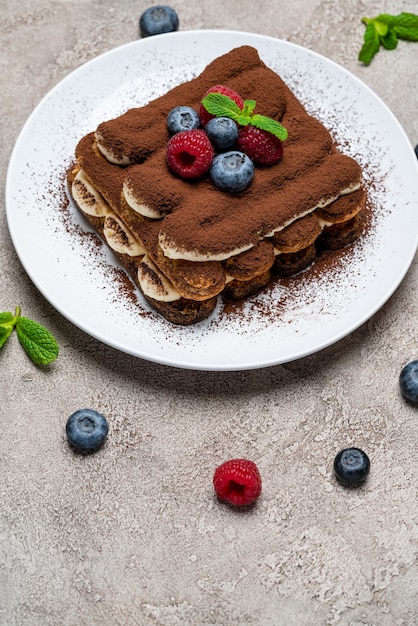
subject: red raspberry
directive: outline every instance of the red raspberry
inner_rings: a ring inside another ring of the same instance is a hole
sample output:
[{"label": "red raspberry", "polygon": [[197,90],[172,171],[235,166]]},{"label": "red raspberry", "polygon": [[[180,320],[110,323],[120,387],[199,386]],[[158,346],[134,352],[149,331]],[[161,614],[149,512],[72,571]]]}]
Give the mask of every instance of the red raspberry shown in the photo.
[{"label": "red raspberry", "polygon": [[183,178],[199,178],[209,170],[215,153],[212,145],[204,130],[194,129],[196,130],[183,131],[179,132],[172,136],[167,145],[166,157],[168,165],[171,170]]},{"label": "red raspberry", "polygon": [[[215,85],[207,90],[204,95],[202,99],[210,93],[219,93],[224,95],[235,101],[235,102],[241,110],[244,105],[244,100],[239,94],[228,87],[223,85]],[[215,117],[215,116],[207,112],[202,103],[199,109],[199,114],[201,125],[204,126],[212,119]]]},{"label": "red raspberry", "polygon": [[237,144],[238,148],[250,157],[255,164],[260,165],[272,165],[278,162],[283,157],[283,146],[281,140],[271,133],[267,131],[256,128],[255,126],[248,125],[240,129]]},{"label": "red raspberry", "polygon": [[260,495],[262,486],[261,477],[258,469],[254,462],[244,459],[234,459],[226,462],[219,466],[214,473],[213,482],[215,491],[219,499],[234,505],[247,505],[253,503]]}]

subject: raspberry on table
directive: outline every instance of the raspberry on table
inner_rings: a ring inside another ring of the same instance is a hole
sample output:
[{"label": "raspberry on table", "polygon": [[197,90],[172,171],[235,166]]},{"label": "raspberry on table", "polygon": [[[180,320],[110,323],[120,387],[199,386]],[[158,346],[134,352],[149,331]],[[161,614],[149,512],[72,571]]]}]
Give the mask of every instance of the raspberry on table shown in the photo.
[{"label": "raspberry on table", "polygon": [[261,493],[262,483],[259,471],[255,463],[249,460],[239,458],[227,461],[220,465],[215,471],[213,479],[213,485],[216,493],[219,499],[228,503],[239,506],[251,504],[255,502]]},{"label": "raspberry on table", "polygon": [[254,126],[249,125],[240,129],[237,144],[238,149],[248,155],[255,164],[260,165],[272,165],[278,162],[283,157],[283,145],[280,139],[268,131],[260,129]]},{"label": "raspberry on table", "polygon": [[[240,109],[243,109],[244,105],[244,101],[242,97],[236,92],[228,87],[223,85],[215,85],[207,90],[203,96],[202,99],[210,93],[219,93],[226,96],[235,102]],[[209,121],[215,117],[206,110],[203,104],[201,104],[199,110],[199,116],[201,124],[204,128]]]},{"label": "raspberry on table", "polygon": [[166,157],[169,168],[180,177],[189,179],[198,178],[209,171],[214,155],[214,149],[209,139],[203,130],[197,129],[196,130],[184,131],[179,132],[172,136],[167,145]]}]

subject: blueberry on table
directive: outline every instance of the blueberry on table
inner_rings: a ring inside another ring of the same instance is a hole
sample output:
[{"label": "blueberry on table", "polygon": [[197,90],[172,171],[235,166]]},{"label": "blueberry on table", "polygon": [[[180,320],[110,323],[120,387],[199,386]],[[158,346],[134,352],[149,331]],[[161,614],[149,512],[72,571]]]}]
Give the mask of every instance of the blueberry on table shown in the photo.
[{"label": "blueberry on table", "polygon": [[370,470],[370,460],[365,452],[358,448],[353,447],[341,450],[334,459],[334,472],[338,481],[344,485],[355,486],[362,484],[366,479]]},{"label": "blueberry on table", "polygon": [[401,371],[399,379],[399,383],[401,391],[404,397],[408,400],[413,403],[418,403],[418,360],[414,360],[406,364]]},{"label": "blueberry on table", "polygon": [[96,451],[103,445],[108,433],[108,423],[104,416],[94,410],[88,409],[80,409],[71,415],[68,420],[66,426],[67,437],[70,444],[79,452],[92,452]]},{"label": "blueberry on table", "polygon": [[418,143],[415,147],[415,153],[418,159]]},{"label": "blueberry on table", "polygon": [[254,176],[254,164],[248,156],[239,151],[231,151],[219,154],[213,159],[210,170],[210,174],[213,184],[220,189],[224,191],[235,192],[243,191],[251,182]]},{"label": "blueberry on table", "polygon": [[179,20],[176,11],[167,5],[159,5],[148,8],[140,17],[139,24],[141,37],[145,37],[177,31],[179,26]]},{"label": "blueberry on table", "polygon": [[205,127],[205,130],[210,140],[217,151],[220,152],[231,149],[234,146],[238,139],[238,126],[233,119],[225,117],[215,117],[209,121]]},{"label": "blueberry on table", "polygon": [[170,111],[167,117],[167,128],[171,134],[175,134],[179,132],[198,129],[200,125],[200,119],[197,111],[189,106],[177,106]]}]

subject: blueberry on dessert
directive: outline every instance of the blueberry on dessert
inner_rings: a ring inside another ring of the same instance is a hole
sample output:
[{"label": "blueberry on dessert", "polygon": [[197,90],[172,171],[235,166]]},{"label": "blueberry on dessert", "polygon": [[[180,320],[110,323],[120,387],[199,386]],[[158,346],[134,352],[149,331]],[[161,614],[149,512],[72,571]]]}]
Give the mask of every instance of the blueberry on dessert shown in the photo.
[{"label": "blueberry on dessert", "polygon": [[177,31],[179,26],[179,20],[176,11],[167,5],[159,5],[148,8],[140,17],[139,23],[141,36],[146,37],[166,33]]},{"label": "blueberry on dessert", "polygon": [[399,383],[402,394],[406,399],[415,404],[418,403],[418,360],[414,360],[406,364],[401,371],[399,379]]},{"label": "blueberry on dessert", "polygon": [[66,426],[66,432],[69,443],[78,451],[84,453],[97,451],[103,445],[108,433],[108,424],[106,418],[96,411],[89,409],[80,409],[71,415],[68,420]]},{"label": "blueberry on dessert", "polygon": [[366,479],[370,470],[370,460],[365,452],[358,448],[353,447],[341,450],[334,459],[334,472],[337,479],[342,484],[350,486],[356,486],[362,484]]},{"label": "blueberry on dessert", "polygon": [[167,127],[170,133],[173,134],[184,131],[198,129],[200,125],[200,120],[197,111],[191,107],[187,106],[177,106],[170,111],[167,117]]},{"label": "blueberry on dessert", "polygon": [[227,152],[218,154],[213,160],[210,169],[210,174],[213,184],[218,188],[224,191],[233,192],[239,192],[244,190],[252,182],[254,175],[254,165],[250,158],[245,154],[239,151],[229,151]]},{"label": "blueberry on dessert", "polygon": [[231,149],[235,144],[238,138],[238,126],[231,118],[225,117],[215,117],[207,123],[205,130],[215,149],[219,152]]}]

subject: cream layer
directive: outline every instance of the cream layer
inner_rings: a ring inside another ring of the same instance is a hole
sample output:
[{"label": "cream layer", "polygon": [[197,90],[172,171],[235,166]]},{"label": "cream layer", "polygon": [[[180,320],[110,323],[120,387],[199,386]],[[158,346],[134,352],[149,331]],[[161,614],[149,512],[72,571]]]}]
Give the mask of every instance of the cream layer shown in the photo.
[{"label": "cream layer", "polygon": [[96,144],[99,150],[106,159],[111,163],[116,165],[125,166],[132,164],[132,162],[128,156],[124,155],[121,157],[119,157],[109,150],[109,148],[105,146],[104,140],[99,131],[96,130],[95,135]]},{"label": "cream layer", "polygon": [[129,181],[125,179],[122,190],[126,202],[130,207],[134,211],[143,216],[152,219],[161,219],[165,214],[139,200],[133,191],[131,185],[130,187]]},{"label": "cream layer", "polygon": [[182,297],[172,284],[160,271],[148,255],[145,255],[142,259],[138,267],[137,277],[142,291],[147,296],[155,300],[162,302],[172,302],[180,299]]},{"label": "cream layer", "polygon": [[72,184],[71,192],[74,200],[84,213],[92,217],[105,217],[105,216],[113,213],[113,211],[102,196],[90,182],[82,169],[76,175]]},{"label": "cream layer", "polygon": [[[202,253],[188,249],[184,249],[179,246],[175,246],[173,242],[166,237],[164,231],[159,234],[159,244],[165,255],[171,259],[182,259],[195,262],[216,261],[223,261],[248,250],[254,247],[255,243],[249,243],[241,247],[214,254],[209,251]],[[329,198],[324,198],[314,206],[300,214],[296,216],[279,227],[274,229],[259,239],[261,240],[267,237],[271,237],[276,233],[282,230],[293,223],[297,219],[302,218],[320,208],[323,208],[333,202],[342,195],[348,194],[358,189],[361,184],[361,180],[345,188],[336,196]],[[323,226],[327,226],[326,221]]]}]

